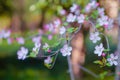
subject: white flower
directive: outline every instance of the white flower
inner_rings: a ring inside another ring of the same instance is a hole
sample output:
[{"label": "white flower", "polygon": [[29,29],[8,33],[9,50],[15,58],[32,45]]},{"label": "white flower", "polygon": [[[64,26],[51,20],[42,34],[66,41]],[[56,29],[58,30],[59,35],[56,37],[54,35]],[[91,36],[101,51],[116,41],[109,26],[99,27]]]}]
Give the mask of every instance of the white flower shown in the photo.
[{"label": "white flower", "polygon": [[76,16],[70,13],[67,17],[66,21],[69,22],[74,22],[76,20]]},{"label": "white flower", "polygon": [[63,48],[60,49],[60,53],[61,52],[63,56],[71,55],[72,47],[69,47],[66,43],[63,47]]},{"label": "white flower", "polygon": [[97,54],[99,55],[97,56],[101,56],[104,49],[102,42],[101,44],[96,46],[95,49],[94,53]]},{"label": "white flower", "polygon": [[85,8],[85,12],[89,13],[91,9],[91,5],[89,3]]},{"label": "white flower", "polygon": [[34,48],[33,46],[33,51],[36,52],[38,52],[40,48],[41,44],[42,43],[37,43],[36,41]]},{"label": "white flower", "polygon": [[46,64],[48,64],[52,63],[52,61],[51,57],[46,57],[48,58],[44,60],[45,65]]},{"label": "white flower", "polygon": [[104,11],[106,9],[102,8],[99,8],[97,9],[100,16],[103,16],[105,14]]},{"label": "white flower", "polygon": [[43,49],[45,49],[45,51],[48,51],[50,47],[46,42],[43,46]]},{"label": "white flower", "polygon": [[111,67],[113,65],[117,65],[118,63],[117,62],[118,56],[114,56],[114,54],[110,54],[110,58],[109,58],[106,60],[110,63]]},{"label": "white flower", "polygon": [[71,8],[70,7],[70,12],[75,12],[77,10],[78,6],[77,4],[73,4]]},{"label": "white flower", "polygon": [[106,26],[108,26],[107,29],[109,29],[113,28],[114,25],[113,24],[114,20],[109,18],[108,21],[109,24]]},{"label": "white flower", "polygon": [[97,18],[99,19],[97,21],[100,26],[108,25],[109,24],[108,21],[108,16],[103,16],[105,15],[101,16],[101,18]]},{"label": "white flower", "polygon": [[91,1],[93,2],[89,3],[91,6],[91,8],[95,9],[95,7],[96,9],[98,5],[96,1]]},{"label": "white flower", "polygon": [[60,29],[60,33],[61,35],[65,33],[66,31],[66,29],[63,25]]},{"label": "white flower", "polygon": [[61,9],[59,13],[62,15],[65,15],[66,13],[66,12],[63,8],[62,11]]},{"label": "white flower", "polygon": [[81,15],[77,17],[78,23],[83,23],[85,18],[85,17],[82,13]]},{"label": "white flower", "polygon": [[54,31],[54,26],[51,22],[49,25],[49,31],[52,32]]},{"label": "white flower", "polygon": [[96,42],[102,39],[99,37],[99,32],[94,32],[96,33],[90,33],[90,41],[91,39],[93,43],[97,43]]},{"label": "white flower", "polygon": [[24,60],[26,57],[28,53],[28,49],[24,47],[20,47],[22,48],[17,52],[18,58],[19,59]]},{"label": "white flower", "polygon": [[61,24],[61,23],[59,19],[58,19],[53,22],[56,28],[57,27]]}]

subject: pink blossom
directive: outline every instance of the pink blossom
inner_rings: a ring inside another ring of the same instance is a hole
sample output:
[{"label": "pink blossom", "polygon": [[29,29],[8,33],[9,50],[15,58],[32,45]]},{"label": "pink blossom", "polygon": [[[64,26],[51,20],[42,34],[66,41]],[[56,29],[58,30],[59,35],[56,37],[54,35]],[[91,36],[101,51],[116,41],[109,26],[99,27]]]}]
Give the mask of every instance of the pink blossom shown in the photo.
[{"label": "pink blossom", "polygon": [[62,15],[65,15],[66,14],[66,10],[62,9],[62,11],[61,9],[59,13]]},{"label": "pink blossom", "polygon": [[53,22],[55,27],[59,27],[61,23],[60,19],[57,19]]},{"label": "pink blossom", "polygon": [[48,35],[48,39],[50,40],[54,37],[52,35]]},{"label": "pink blossom", "polygon": [[37,37],[33,37],[32,40],[34,43],[40,43],[41,41],[41,36],[35,36]]},{"label": "pink blossom", "polygon": [[20,44],[24,44],[25,42],[24,38],[22,37],[18,37],[20,38],[16,38],[17,42]]},{"label": "pink blossom", "polygon": [[13,38],[8,38],[7,40],[8,44],[12,44],[13,42]]}]

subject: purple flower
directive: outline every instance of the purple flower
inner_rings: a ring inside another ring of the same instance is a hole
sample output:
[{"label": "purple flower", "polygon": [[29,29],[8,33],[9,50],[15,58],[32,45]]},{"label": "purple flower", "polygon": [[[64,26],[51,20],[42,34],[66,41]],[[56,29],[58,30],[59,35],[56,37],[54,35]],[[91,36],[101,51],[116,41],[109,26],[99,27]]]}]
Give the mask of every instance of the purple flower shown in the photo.
[{"label": "purple flower", "polygon": [[89,13],[91,9],[91,5],[89,3],[85,8],[85,12]]},{"label": "purple flower", "polygon": [[7,40],[8,44],[12,44],[13,40],[12,38],[8,38]]},{"label": "purple flower", "polygon": [[25,42],[24,38],[22,37],[20,37],[16,39],[19,44],[24,44]]},{"label": "purple flower", "polygon": [[52,63],[52,58],[50,57],[46,57],[48,58],[43,61],[45,62],[43,63],[48,64]]},{"label": "purple flower", "polygon": [[91,5],[91,9],[92,8],[94,9],[98,7],[98,3],[95,1],[91,1],[93,2],[89,3]]},{"label": "purple flower", "polygon": [[66,31],[65,27],[63,25],[60,29],[60,33],[61,35],[65,33]]},{"label": "purple flower", "polygon": [[93,43],[95,43],[100,40],[102,39],[99,37],[99,32],[93,32],[95,33],[90,33],[90,41],[91,39]]},{"label": "purple flower", "polygon": [[76,18],[76,15],[74,15],[70,13],[67,17],[66,21],[69,22],[75,22]]},{"label": "purple flower", "polygon": [[5,39],[10,37],[11,33],[11,31],[9,30],[2,30],[0,33],[0,38],[5,38]]},{"label": "purple flower", "polygon": [[18,59],[24,60],[27,56],[28,52],[28,49],[24,47],[20,47],[22,48],[19,50],[18,49],[17,56],[18,54]]},{"label": "purple flower", "polygon": [[110,63],[111,67],[113,65],[118,65],[117,58],[118,60],[118,56],[113,55],[115,54],[110,54],[110,58],[109,58],[106,60]]},{"label": "purple flower", "polygon": [[40,43],[41,41],[41,36],[36,36],[38,37],[33,37],[32,40],[34,43]]},{"label": "purple flower", "polygon": [[55,27],[59,27],[61,23],[62,22],[58,19],[53,22]]},{"label": "purple flower", "polygon": [[99,19],[97,21],[100,26],[108,25],[109,24],[108,21],[108,16],[103,16],[105,15],[101,16],[101,18],[97,18]]},{"label": "purple flower", "polygon": [[71,8],[70,7],[70,12],[75,12],[77,10],[79,6],[77,4],[73,4]]},{"label": "purple flower", "polygon": [[104,11],[106,9],[102,8],[99,8],[97,9],[100,16],[103,16],[105,14]]},{"label": "purple flower", "polygon": [[54,36],[50,34],[49,36],[48,34],[48,38],[50,41],[53,37]]},{"label": "purple flower", "polygon": [[62,11],[61,9],[59,13],[62,15],[65,15],[66,13],[66,12],[63,8]]},{"label": "purple flower", "polygon": [[81,15],[77,17],[78,23],[83,23],[85,18],[85,17],[82,13]]},{"label": "purple flower", "polygon": [[66,43],[63,47],[63,48],[60,49],[60,53],[61,52],[63,56],[71,55],[72,47],[69,47]]},{"label": "purple flower", "polygon": [[99,55],[97,56],[101,56],[104,49],[102,42],[101,44],[96,46],[95,49],[94,53],[97,54]]}]

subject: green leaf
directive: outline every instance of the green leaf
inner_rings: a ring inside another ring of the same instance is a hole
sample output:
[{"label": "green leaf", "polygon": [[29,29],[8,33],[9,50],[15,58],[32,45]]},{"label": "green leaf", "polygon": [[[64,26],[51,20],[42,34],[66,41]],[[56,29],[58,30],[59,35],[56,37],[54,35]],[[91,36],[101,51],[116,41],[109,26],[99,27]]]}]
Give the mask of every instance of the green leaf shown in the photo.
[{"label": "green leaf", "polygon": [[93,62],[96,64],[103,65],[103,62],[99,60]]},{"label": "green leaf", "polygon": [[74,32],[74,28],[69,28],[67,29],[68,33],[70,33]]},{"label": "green leaf", "polygon": [[32,57],[36,57],[37,54],[35,52],[31,52],[29,56]]},{"label": "green leaf", "polygon": [[110,67],[111,66],[110,63],[106,63],[106,66]]},{"label": "green leaf", "polygon": [[108,73],[106,70],[105,72],[104,72],[99,75],[101,80],[103,80]]}]

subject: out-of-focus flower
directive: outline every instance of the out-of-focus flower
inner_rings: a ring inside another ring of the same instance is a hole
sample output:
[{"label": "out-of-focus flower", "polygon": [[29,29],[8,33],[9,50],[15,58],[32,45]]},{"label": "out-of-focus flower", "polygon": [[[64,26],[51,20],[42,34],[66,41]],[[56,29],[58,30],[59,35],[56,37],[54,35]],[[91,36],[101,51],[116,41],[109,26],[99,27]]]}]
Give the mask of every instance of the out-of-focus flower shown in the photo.
[{"label": "out-of-focus flower", "polygon": [[78,9],[78,5],[77,4],[73,4],[71,8],[70,7],[70,12],[74,12]]},{"label": "out-of-focus flower", "polygon": [[61,9],[59,13],[62,15],[65,15],[66,13],[66,12],[63,8],[62,11]]},{"label": "out-of-focus flower", "polygon": [[108,16],[103,16],[105,15],[101,16],[101,18],[97,18],[99,19],[97,21],[100,26],[108,25],[109,24],[108,21]]},{"label": "out-of-focus flower", "polygon": [[63,56],[66,56],[69,55],[67,56],[71,55],[72,47],[69,47],[66,43],[63,47],[63,48],[60,49],[60,53],[61,52]]},{"label": "out-of-focus flower", "polygon": [[83,23],[85,18],[85,17],[82,13],[81,15],[77,17],[78,23]]},{"label": "out-of-focus flower", "polygon": [[20,44],[24,44],[25,42],[24,38],[22,37],[18,37],[20,38],[16,38],[17,42]]},{"label": "out-of-focus flower", "polygon": [[48,31],[49,29],[49,24],[45,24],[43,27],[45,31]]},{"label": "out-of-focus flower", "polygon": [[5,38],[6,39],[10,37],[11,33],[11,31],[9,30],[3,30],[1,31],[0,32],[0,38]]},{"label": "out-of-focus flower", "polygon": [[95,1],[90,2],[92,3],[88,3],[90,4],[92,9],[94,9],[98,7],[98,3]]},{"label": "out-of-focus flower", "polygon": [[66,21],[69,22],[74,22],[76,19],[76,15],[74,15],[70,13],[67,17]]},{"label": "out-of-focus flower", "polygon": [[52,58],[51,57],[47,57],[44,61],[45,64],[49,64],[52,63]]},{"label": "out-of-focus flower", "polygon": [[105,14],[104,11],[106,9],[102,8],[99,8],[97,9],[100,16],[103,16]]},{"label": "out-of-focus flower", "polygon": [[46,51],[48,51],[50,47],[46,42],[43,46],[43,49]]},{"label": "out-of-focus flower", "polygon": [[114,20],[109,18],[108,21],[109,24],[105,26],[108,26],[106,27],[108,30],[113,28],[114,24],[113,26]]},{"label": "out-of-focus flower", "polygon": [[113,55],[115,54],[110,54],[110,58],[109,58],[106,60],[110,63],[111,67],[113,65],[117,65],[119,63],[117,62],[118,56]]},{"label": "out-of-focus flower", "polygon": [[66,31],[65,27],[63,25],[60,29],[60,33],[61,35],[65,33]]},{"label": "out-of-focus flower", "polygon": [[35,47],[34,45],[33,50],[35,52],[38,52],[40,48],[41,44],[42,43],[35,43]]},{"label": "out-of-focus flower", "polygon": [[24,60],[27,56],[28,53],[28,49],[24,47],[20,47],[22,48],[17,52],[18,59]]},{"label": "out-of-focus flower", "polygon": [[49,25],[49,30],[50,32],[54,32],[54,28],[55,29],[53,24],[51,22]]},{"label": "out-of-focus flower", "polygon": [[60,19],[58,19],[53,22],[55,27],[59,27],[61,23]]},{"label": "out-of-focus flower", "polygon": [[13,42],[13,38],[8,38],[7,40],[8,44],[12,44]]},{"label": "out-of-focus flower", "polygon": [[53,37],[53,35],[51,34],[49,35],[48,36],[48,40],[51,40]]},{"label": "out-of-focus flower", "polygon": [[41,36],[35,36],[37,37],[33,37],[32,40],[34,43],[40,43],[41,41]]},{"label": "out-of-focus flower", "polygon": [[99,32],[93,32],[95,33],[90,33],[90,41],[91,39],[93,43],[95,43],[100,40],[102,39],[99,37]]},{"label": "out-of-focus flower", "polygon": [[101,56],[104,49],[102,42],[101,44],[96,46],[95,49],[94,53],[97,54],[99,55],[97,56]]},{"label": "out-of-focus flower", "polygon": [[85,8],[85,12],[89,13],[91,10],[97,8],[99,4],[95,1],[92,1],[92,2],[88,4]]},{"label": "out-of-focus flower", "polygon": [[89,3],[85,8],[85,12],[89,13],[91,10],[91,5]]}]

